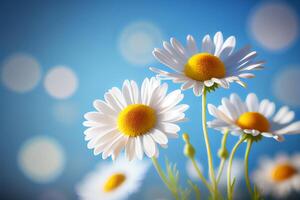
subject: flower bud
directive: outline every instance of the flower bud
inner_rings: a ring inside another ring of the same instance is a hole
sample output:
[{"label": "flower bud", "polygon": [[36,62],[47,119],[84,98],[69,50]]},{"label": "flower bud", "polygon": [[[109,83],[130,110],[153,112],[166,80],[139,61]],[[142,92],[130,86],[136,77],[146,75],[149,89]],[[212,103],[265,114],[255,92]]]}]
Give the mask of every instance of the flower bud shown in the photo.
[{"label": "flower bud", "polygon": [[186,144],[184,148],[184,155],[190,158],[194,158],[195,154],[195,150],[194,147],[190,144]]},{"label": "flower bud", "polygon": [[185,132],[182,136],[183,140],[187,143],[189,143],[189,135],[186,133]]},{"label": "flower bud", "polygon": [[218,155],[219,157],[223,159],[227,159],[229,155],[229,154],[226,148],[221,148],[220,150],[219,148]]}]

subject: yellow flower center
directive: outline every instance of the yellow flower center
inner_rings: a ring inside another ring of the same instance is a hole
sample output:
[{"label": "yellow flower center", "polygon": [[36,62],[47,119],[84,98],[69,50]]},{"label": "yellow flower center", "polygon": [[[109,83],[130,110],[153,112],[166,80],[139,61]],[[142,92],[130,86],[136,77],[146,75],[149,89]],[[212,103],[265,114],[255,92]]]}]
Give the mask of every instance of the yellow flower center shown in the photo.
[{"label": "yellow flower center", "polygon": [[293,166],[289,164],[280,164],[276,166],[275,166],[272,171],[271,176],[274,181],[279,182],[284,181],[290,178],[296,174],[297,174],[297,169]]},{"label": "yellow flower center", "polygon": [[116,174],[111,175],[106,181],[103,187],[103,191],[106,192],[110,192],[114,190],[123,184],[126,179],[126,176],[124,174],[120,173],[116,173]]},{"label": "yellow flower center", "polygon": [[261,114],[257,112],[245,112],[239,117],[236,123],[239,126],[243,129],[252,129],[257,130],[261,132],[265,132],[269,131],[270,125],[268,119]]},{"label": "yellow flower center", "polygon": [[207,53],[198,53],[200,54],[196,54],[189,58],[189,59],[185,66],[184,71],[185,75],[195,80],[200,81],[210,80],[212,78],[221,78],[225,77],[226,73],[226,71],[224,63],[217,57],[211,54]]},{"label": "yellow flower center", "polygon": [[156,115],[155,110],[148,106],[141,104],[133,104],[128,106],[123,110],[121,111],[118,117],[117,124],[119,131],[125,135],[132,137],[134,137],[146,134],[149,131],[155,126],[156,122]]}]

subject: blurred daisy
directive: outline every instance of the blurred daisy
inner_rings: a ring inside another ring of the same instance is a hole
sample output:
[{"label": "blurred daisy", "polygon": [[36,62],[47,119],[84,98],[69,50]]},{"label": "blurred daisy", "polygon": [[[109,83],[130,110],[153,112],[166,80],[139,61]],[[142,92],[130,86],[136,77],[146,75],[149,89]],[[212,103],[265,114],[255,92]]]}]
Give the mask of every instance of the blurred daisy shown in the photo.
[{"label": "blurred daisy", "polygon": [[126,156],[130,160],[136,157],[142,160],[144,152],[149,157],[157,157],[159,152],[156,143],[163,147],[167,147],[168,137],[178,137],[177,132],[181,129],[176,123],[186,120],[184,112],[190,107],[184,104],[178,105],[184,96],[179,89],[167,94],[168,85],[165,83],[161,85],[160,81],[155,78],[150,79],[146,78],[143,82],[140,91],[135,81],[124,81],[122,90],[115,87],[110,90],[104,95],[105,101],[95,100],[94,105],[97,111],[84,114],[86,120],[83,124],[89,128],[85,132],[85,139],[90,141],[88,143],[88,148],[93,149],[95,155],[102,153],[102,158],[105,159],[111,155],[114,160],[123,148],[125,148]]},{"label": "blurred daisy", "polygon": [[98,166],[96,170],[87,175],[79,184],[76,189],[77,193],[82,200],[114,200],[127,199],[130,194],[137,192],[142,183],[142,181],[149,167],[149,164],[144,162],[138,161],[132,162],[128,162],[124,159],[118,159],[117,161],[111,164],[107,163],[102,163]]},{"label": "blurred daisy", "polygon": [[242,102],[238,95],[232,93],[229,99],[225,98],[222,99],[222,104],[217,108],[213,105],[209,104],[208,109],[209,113],[216,118],[212,121],[208,122],[208,126],[215,129],[223,131],[226,129],[230,130],[233,135],[240,135],[244,133],[249,134],[253,136],[257,136],[261,135],[267,137],[272,137],[279,141],[284,140],[283,135],[288,134],[296,134],[300,133],[300,121],[295,122],[291,123],[295,115],[293,111],[290,111],[288,107],[286,106],[281,107],[273,118],[275,110],[275,104],[266,99],[259,102],[257,96],[251,92],[247,97],[245,102]]},{"label": "blurred daisy", "polygon": [[247,46],[234,52],[236,41],[234,36],[232,36],[223,41],[223,36],[221,32],[217,32],[212,40],[208,34],[202,39],[202,46],[199,51],[194,38],[190,35],[187,36],[187,46],[185,47],[174,38],[170,38],[170,43],[166,42],[163,42],[163,49],[154,49],[153,54],[156,59],[163,64],[175,71],[171,73],[154,68],[150,68],[153,72],[158,73],[158,77],[162,79],[172,80],[175,83],[182,83],[181,89],[185,90],[193,87],[194,94],[198,96],[202,94],[204,87],[220,86],[224,88],[229,88],[229,84],[232,82],[236,82],[244,87],[245,85],[239,78],[251,78],[255,76],[248,71],[250,71],[263,68],[263,61],[253,61],[257,54],[255,51],[251,51],[250,47]]},{"label": "blurred daisy", "polygon": [[258,188],[260,189],[261,193],[265,195],[270,194],[275,197],[282,198],[287,197],[291,192],[296,191],[300,192],[300,154],[297,154],[291,157],[283,154],[280,154],[273,160],[267,158],[261,159],[259,167],[253,174],[253,179]]}]

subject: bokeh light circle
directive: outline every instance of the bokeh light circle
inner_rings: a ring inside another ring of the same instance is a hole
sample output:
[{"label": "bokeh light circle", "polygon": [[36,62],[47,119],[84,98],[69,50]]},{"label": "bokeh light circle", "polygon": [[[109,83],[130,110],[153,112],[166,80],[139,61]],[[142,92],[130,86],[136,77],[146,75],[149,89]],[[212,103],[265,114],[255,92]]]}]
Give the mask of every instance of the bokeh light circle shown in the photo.
[{"label": "bokeh light circle", "polygon": [[65,162],[65,156],[63,150],[59,144],[55,140],[45,136],[37,136],[26,141],[22,146],[19,152],[18,157],[18,163],[21,170],[24,174],[27,177],[31,180],[37,183],[45,183],[50,182],[54,180],[59,177],[63,170]]},{"label": "bokeh light circle", "polygon": [[281,101],[286,104],[292,106],[300,106],[300,89],[299,84],[300,70],[300,66],[293,66],[295,67],[290,67],[279,72],[275,77],[273,88],[273,92],[276,97]]},{"label": "bokeh light circle", "polygon": [[137,65],[145,65],[151,63],[154,59],[152,55],[152,51],[156,46],[161,44],[162,40],[162,35],[160,31],[156,26],[151,23],[147,22],[136,22],[127,26],[123,31],[119,39],[119,48],[122,55],[126,60],[132,64]]},{"label": "bokeh light circle", "polygon": [[15,92],[22,93],[28,92],[29,91],[33,89],[38,83],[41,77],[41,72],[40,65],[36,59],[29,55],[23,54],[14,54],[6,59],[3,64],[1,76],[2,81],[6,87]]},{"label": "bokeh light circle", "polygon": [[269,50],[274,51],[280,50],[289,47],[296,39],[298,35],[298,31],[299,29],[298,24],[299,24],[297,15],[293,8],[291,8],[288,4],[277,2],[271,3],[265,3],[259,6],[250,17],[250,30],[254,38],[264,47]]},{"label": "bokeh light circle", "polygon": [[44,86],[49,95],[50,95],[55,98],[60,99],[65,99],[73,95],[75,92],[78,86],[78,80],[76,74],[69,68],[65,66],[57,66],[51,69],[50,69],[45,78],[44,82]]}]

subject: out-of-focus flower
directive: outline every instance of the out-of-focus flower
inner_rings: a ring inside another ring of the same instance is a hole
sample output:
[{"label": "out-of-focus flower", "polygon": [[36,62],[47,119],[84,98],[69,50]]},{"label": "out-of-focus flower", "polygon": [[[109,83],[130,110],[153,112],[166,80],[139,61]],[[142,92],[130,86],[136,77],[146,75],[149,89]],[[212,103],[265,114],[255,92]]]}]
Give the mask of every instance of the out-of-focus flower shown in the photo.
[{"label": "out-of-focus flower", "polygon": [[142,183],[141,183],[150,165],[148,163],[140,161],[127,162],[125,159],[118,159],[117,161],[111,164],[107,163],[102,163],[98,166],[96,170],[87,175],[79,184],[76,189],[77,193],[82,200],[116,200],[127,199],[130,194],[137,192]]},{"label": "out-of-focus flower", "polygon": [[250,71],[263,68],[263,61],[255,61],[254,59],[257,55],[256,51],[251,51],[250,47],[246,46],[238,51],[234,52],[236,41],[235,37],[232,36],[223,41],[223,36],[221,32],[217,32],[214,36],[213,41],[209,35],[207,35],[203,38],[201,50],[198,50],[198,48],[194,38],[190,35],[187,36],[187,46],[185,47],[174,38],[170,38],[170,45],[167,41],[163,43],[163,49],[154,49],[153,54],[158,61],[175,71],[173,72],[168,72],[154,68],[150,68],[153,72],[158,73],[158,78],[171,80],[175,83],[182,83],[181,89],[184,90],[191,88],[193,88],[194,93],[197,97],[201,95],[204,87],[215,87],[219,85],[224,88],[229,88],[229,83],[236,82],[242,86],[246,85],[239,78],[251,78],[255,76],[248,71]]},{"label": "out-of-focus flower", "polygon": [[227,129],[230,130],[233,135],[240,135],[244,133],[249,134],[255,137],[261,135],[267,137],[272,137],[279,141],[284,140],[283,135],[288,134],[296,134],[300,133],[300,121],[295,122],[291,123],[294,118],[294,112],[289,110],[290,109],[286,106],[281,107],[273,118],[275,110],[275,104],[266,99],[259,102],[257,96],[252,93],[247,96],[245,103],[244,101],[243,103],[237,94],[231,94],[230,99],[224,98],[222,100],[222,104],[218,108],[213,105],[209,104],[208,107],[209,113],[216,118],[212,121],[208,122],[208,126],[215,129],[223,131]]},{"label": "out-of-focus flower", "polygon": [[85,139],[90,141],[88,143],[88,148],[93,149],[95,155],[102,153],[102,158],[105,159],[111,155],[114,160],[123,148],[125,148],[126,156],[130,160],[136,157],[142,160],[144,153],[149,157],[157,157],[159,152],[157,143],[163,147],[167,147],[168,137],[177,137],[180,128],[176,123],[186,120],[184,112],[190,107],[184,104],[178,105],[184,96],[179,89],[167,94],[168,85],[165,83],[161,85],[160,81],[155,78],[150,79],[146,78],[143,82],[140,91],[135,81],[124,81],[122,90],[115,87],[110,90],[104,95],[105,101],[97,100],[94,101],[94,107],[98,110],[95,112],[88,112],[84,117],[88,120],[84,122],[85,126],[89,127],[85,132]]},{"label": "out-of-focus flower", "polygon": [[253,179],[255,183],[259,189],[262,194],[266,195],[270,194],[278,198],[283,198],[288,196],[291,192],[296,191],[300,191],[300,153],[293,156],[289,157],[283,154],[278,154],[274,160],[268,158],[264,158],[260,160],[259,168],[255,171],[253,175]]}]

